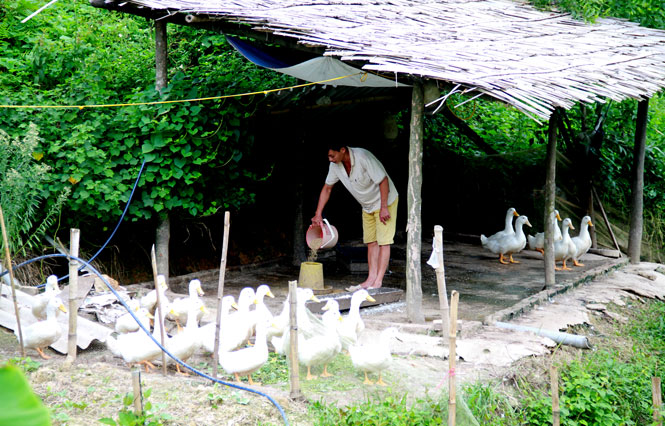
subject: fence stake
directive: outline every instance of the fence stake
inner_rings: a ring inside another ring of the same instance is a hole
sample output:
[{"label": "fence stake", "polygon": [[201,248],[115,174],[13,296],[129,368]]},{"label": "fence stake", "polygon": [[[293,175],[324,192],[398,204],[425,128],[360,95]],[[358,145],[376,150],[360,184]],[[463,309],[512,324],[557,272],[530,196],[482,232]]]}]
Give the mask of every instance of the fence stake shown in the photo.
[{"label": "fence stake", "polygon": [[450,317],[449,324],[449,337],[450,341],[449,346],[449,388],[448,421],[448,426],[456,426],[456,384],[455,377],[456,355],[456,344],[457,324],[458,308],[459,294],[455,289],[451,293]]},{"label": "fence stake", "polygon": [[660,411],[662,406],[661,381],[660,377],[652,377],[652,389],[653,411],[653,419],[658,426],[662,426],[662,420],[660,415]]},{"label": "fence stake", "polygon": [[79,294],[78,287],[78,261],[74,259],[79,256],[79,252],[80,230],[73,227],[70,231],[70,241],[69,276],[69,285],[68,292],[69,300],[68,307],[69,311],[68,332],[68,346],[67,355],[65,363],[70,366],[77,358],[77,338],[78,300]]},{"label": "fence stake", "polygon": [[143,413],[142,404],[142,396],[140,382],[140,371],[138,367],[134,366],[131,370],[133,389],[133,401],[134,411],[137,416],[139,416]]},{"label": "fence stake", "polygon": [[219,354],[220,333],[221,327],[222,300],[223,298],[225,274],[227,259],[228,241],[230,226],[230,212],[226,210],[224,218],[224,228],[222,250],[222,254],[220,264],[219,278],[218,285],[217,303],[216,324],[213,355],[214,363],[212,374],[213,378],[217,378]]},{"label": "fence stake", "polygon": [[551,392],[552,403],[553,421],[553,426],[560,426],[560,407],[559,400],[558,377],[558,372],[555,366],[550,366]]},{"label": "fence stake", "polygon": [[21,325],[18,305],[16,295],[15,284],[12,266],[8,240],[2,208],[0,206],[0,224],[2,232],[3,242],[5,249],[5,256],[7,265],[7,269],[9,273],[14,307],[17,325],[17,328],[22,357],[25,358],[26,354],[24,345]]},{"label": "fence stake", "polygon": [[[163,308],[160,295],[161,290],[158,278],[157,265],[155,249],[154,243],[151,250],[152,267],[156,294],[157,310],[156,308],[157,317],[156,321],[159,321],[161,336],[161,345],[165,347],[165,338],[164,319]],[[162,371],[164,376],[168,375],[167,374],[167,370],[166,355],[164,351],[161,351],[162,365]]]},{"label": "fence stake", "polygon": [[[442,321],[442,334],[445,336],[445,330],[449,329],[449,310],[446,285],[444,264],[443,259],[443,249],[442,236],[443,228],[439,225],[434,226],[435,240],[434,249],[438,259],[438,267],[435,269],[440,306]],[[444,346],[445,344],[445,337],[444,338]]]},{"label": "fence stake", "polygon": [[290,397],[293,399],[299,399],[302,397],[299,380],[298,340],[298,330],[296,310],[297,296],[297,281],[289,281],[289,324],[290,330],[289,334],[290,340],[290,350],[289,354],[290,366],[290,383],[291,387],[290,392]]}]

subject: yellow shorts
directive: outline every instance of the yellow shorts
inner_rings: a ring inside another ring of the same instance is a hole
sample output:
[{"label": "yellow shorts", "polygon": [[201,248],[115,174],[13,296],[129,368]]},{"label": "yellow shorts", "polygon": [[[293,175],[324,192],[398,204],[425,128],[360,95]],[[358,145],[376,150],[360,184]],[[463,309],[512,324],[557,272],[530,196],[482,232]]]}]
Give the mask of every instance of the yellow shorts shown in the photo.
[{"label": "yellow shorts", "polygon": [[380,220],[380,209],[370,213],[362,212],[363,230],[363,240],[365,244],[376,242],[380,245],[389,245],[394,243],[394,239],[396,227],[396,218],[398,199],[396,199],[388,208],[390,214],[390,218],[384,225]]}]

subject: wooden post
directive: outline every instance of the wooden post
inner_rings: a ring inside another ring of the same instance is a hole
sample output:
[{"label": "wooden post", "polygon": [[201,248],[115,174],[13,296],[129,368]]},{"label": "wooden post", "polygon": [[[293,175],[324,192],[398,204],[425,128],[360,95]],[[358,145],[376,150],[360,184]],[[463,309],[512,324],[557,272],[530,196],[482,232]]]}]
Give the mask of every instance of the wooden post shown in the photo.
[{"label": "wooden post", "polygon": [[302,398],[299,380],[298,338],[297,311],[297,281],[289,281],[289,325],[290,351],[288,355],[290,362],[290,397],[293,399],[298,399]]},{"label": "wooden post", "polygon": [[[161,344],[164,348],[165,344],[165,336],[163,307],[161,301],[160,293],[161,291],[159,281],[158,279],[157,262],[154,244],[152,247],[151,254],[154,283],[156,291],[156,301],[157,307],[155,312],[157,313],[157,319],[154,321],[158,321],[160,328],[160,332]],[[162,365],[163,375],[166,376],[167,374],[167,370],[166,355],[164,351],[161,351]]]},{"label": "wooden post", "polygon": [[142,398],[140,382],[140,371],[138,367],[134,366],[131,370],[132,381],[133,387],[133,404],[135,415],[139,416],[143,413],[142,404]]},{"label": "wooden post", "polygon": [[424,323],[425,319],[422,310],[422,291],[421,282],[422,278],[421,267],[421,251],[422,247],[421,234],[421,203],[423,140],[424,105],[424,98],[422,82],[418,80],[414,82],[412,91],[409,158],[409,175],[407,187],[407,208],[408,212],[407,225],[407,262],[406,291],[407,315],[410,321],[414,323]]},{"label": "wooden post", "polygon": [[70,252],[71,256],[69,259],[69,286],[68,293],[69,299],[68,308],[69,312],[68,343],[68,350],[66,360],[66,364],[71,364],[76,360],[77,354],[77,330],[78,308],[78,269],[79,263],[75,258],[79,257],[79,252],[80,230],[73,228],[70,231]]},{"label": "wooden post", "polygon": [[[437,286],[439,297],[440,307],[442,322],[442,333],[445,337],[445,332],[449,327],[449,317],[450,313],[448,303],[443,256],[443,249],[442,236],[443,228],[439,225],[434,226],[435,240],[434,249],[436,252],[439,266],[435,270],[437,282]],[[444,345],[446,340],[444,336]]]},{"label": "wooden post", "polygon": [[[161,20],[155,20],[155,66],[156,72],[155,87],[160,93],[167,84],[167,25],[165,21]],[[169,282],[169,252],[170,230],[170,219],[167,211],[164,216],[159,215],[159,221],[155,233],[155,239],[157,259],[157,269],[158,273],[164,275],[167,283]]]},{"label": "wooden post", "polygon": [[653,419],[658,426],[662,426],[662,419],[660,415],[660,411],[662,406],[661,381],[660,377],[652,377],[652,390],[653,412]]},{"label": "wooden post", "polygon": [[455,378],[456,356],[456,345],[457,323],[458,309],[459,293],[454,289],[451,294],[449,337],[450,341],[449,346],[449,383],[448,426],[455,426],[456,422],[456,383]]},{"label": "wooden post", "polygon": [[648,118],[648,107],[649,99],[639,101],[638,106],[634,146],[633,157],[633,176],[631,196],[631,204],[630,227],[628,247],[628,255],[632,264],[636,264],[640,262],[641,244],[643,228],[643,198],[644,176],[645,147],[646,143],[646,130]]},{"label": "wooden post", "polygon": [[545,235],[544,246],[545,282],[547,287],[555,285],[555,276],[554,233],[553,224],[550,218],[551,211],[555,210],[556,172],[557,122],[557,111],[555,110],[552,114],[549,121],[546,161],[545,203],[544,210]]},{"label": "wooden post", "polygon": [[21,351],[21,355],[24,359],[26,355],[23,339],[19,310],[17,302],[15,284],[11,259],[8,239],[2,207],[0,207],[0,223],[2,234],[3,242],[5,249],[5,258],[7,265],[7,269],[9,273],[13,301],[17,325],[17,329]]},{"label": "wooden post", "polygon": [[559,400],[558,377],[558,372],[555,366],[550,366],[551,392],[552,403],[553,421],[553,426],[560,426],[560,407]]},{"label": "wooden post", "polygon": [[230,226],[230,212],[226,210],[224,218],[224,228],[222,250],[222,254],[220,264],[218,287],[216,322],[213,357],[214,361],[213,372],[213,378],[217,378],[219,354],[219,348],[221,324],[222,302],[224,291],[225,272],[227,260],[228,241]]}]

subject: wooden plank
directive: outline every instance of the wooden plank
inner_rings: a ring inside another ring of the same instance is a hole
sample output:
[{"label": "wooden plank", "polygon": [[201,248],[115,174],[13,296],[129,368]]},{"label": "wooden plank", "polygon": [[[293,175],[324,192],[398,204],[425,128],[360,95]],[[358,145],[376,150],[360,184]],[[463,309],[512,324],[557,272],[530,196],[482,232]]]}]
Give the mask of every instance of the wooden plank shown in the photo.
[{"label": "wooden plank", "polygon": [[[376,300],[375,302],[363,301],[360,308],[376,306],[384,304],[393,303],[397,302],[403,299],[404,295],[404,291],[396,288],[383,287],[376,289],[369,289],[369,294]],[[307,301],[306,305],[309,310],[314,313],[319,314],[323,313],[322,309],[325,305],[328,299],[333,299],[338,302],[340,311],[345,311],[349,309],[352,295],[354,293],[348,292],[344,292],[340,293],[334,293],[329,295],[317,296],[320,302]]]}]

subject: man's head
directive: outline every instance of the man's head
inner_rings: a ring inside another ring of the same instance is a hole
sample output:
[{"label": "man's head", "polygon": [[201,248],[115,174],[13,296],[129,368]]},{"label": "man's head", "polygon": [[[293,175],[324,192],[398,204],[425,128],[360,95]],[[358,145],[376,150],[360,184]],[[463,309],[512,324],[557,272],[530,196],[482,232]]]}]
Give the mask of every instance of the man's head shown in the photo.
[{"label": "man's head", "polygon": [[337,163],[341,162],[344,158],[348,151],[348,149],[346,146],[332,145],[328,145],[328,158],[330,162]]}]

